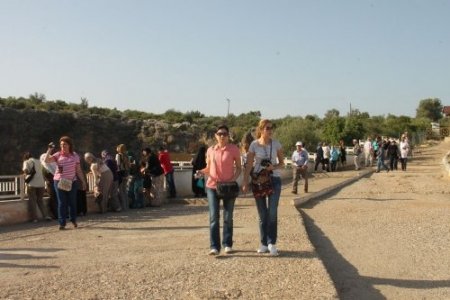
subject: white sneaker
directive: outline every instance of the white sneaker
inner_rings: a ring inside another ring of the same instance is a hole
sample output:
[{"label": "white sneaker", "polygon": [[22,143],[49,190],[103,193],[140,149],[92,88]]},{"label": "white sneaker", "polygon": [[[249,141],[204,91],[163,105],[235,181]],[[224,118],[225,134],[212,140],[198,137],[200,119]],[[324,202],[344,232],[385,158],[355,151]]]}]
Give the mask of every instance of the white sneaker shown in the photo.
[{"label": "white sneaker", "polygon": [[229,254],[233,252],[232,248],[227,246],[227,247],[224,248],[224,252],[227,254]]},{"label": "white sneaker", "polygon": [[217,249],[213,248],[209,251],[208,255],[210,255],[215,256],[219,254],[219,251]]},{"label": "white sneaker", "polygon": [[269,248],[267,246],[263,245],[261,245],[257,251],[257,253],[265,253],[269,252]]},{"label": "white sneaker", "polygon": [[268,249],[269,251],[271,256],[278,256],[278,251],[275,244],[269,244]]}]

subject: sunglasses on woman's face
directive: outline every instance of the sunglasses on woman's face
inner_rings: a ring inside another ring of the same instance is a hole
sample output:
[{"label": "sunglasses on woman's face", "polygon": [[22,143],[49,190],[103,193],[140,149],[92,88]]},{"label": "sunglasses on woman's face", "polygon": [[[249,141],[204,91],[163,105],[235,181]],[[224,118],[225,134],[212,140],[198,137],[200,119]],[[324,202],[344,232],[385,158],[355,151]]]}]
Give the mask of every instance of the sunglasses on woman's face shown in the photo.
[{"label": "sunglasses on woman's face", "polygon": [[268,131],[271,130],[273,130],[273,126],[266,126],[264,129]]},{"label": "sunglasses on woman's face", "polygon": [[224,136],[224,137],[228,136],[228,132],[220,131],[216,133],[218,136]]}]

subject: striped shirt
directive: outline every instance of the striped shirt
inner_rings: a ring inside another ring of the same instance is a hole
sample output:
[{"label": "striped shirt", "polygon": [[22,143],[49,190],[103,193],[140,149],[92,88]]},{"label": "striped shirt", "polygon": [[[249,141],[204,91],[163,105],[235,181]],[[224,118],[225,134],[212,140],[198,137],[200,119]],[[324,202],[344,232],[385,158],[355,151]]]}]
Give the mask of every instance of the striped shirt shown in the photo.
[{"label": "striped shirt", "polygon": [[54,180],[59,180],[62,178],[74,181],[76,180],[76,166],[80,164],[80,159],[77,153],[73,152],[74,153],[64,154],[62,152],[58,152],[52,155],[55,160],[57,164],[57,168],[54,176]]}]

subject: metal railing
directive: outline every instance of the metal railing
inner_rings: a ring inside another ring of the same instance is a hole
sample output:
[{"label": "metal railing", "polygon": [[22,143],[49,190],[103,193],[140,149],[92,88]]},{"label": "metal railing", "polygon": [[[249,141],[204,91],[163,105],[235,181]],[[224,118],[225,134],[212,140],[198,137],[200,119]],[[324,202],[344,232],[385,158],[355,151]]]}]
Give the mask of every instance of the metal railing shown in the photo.
[{"label": "metal railing", "polygon": [[[4,175],[0,177],[0,201],[5,200],[24,200],[26,197],[26,189],[24,179],[24,175]],[[172,163],[176,171],[177,170],[181,170],[192,169],[192,164],[188,161],[173,161]],[[88,192],[92,192],[94,188],[95,184],[93,176],[91,173],[86,174],[88,186]]]},{"label": "metal railing", "polygon": [[0,176],[0,200],[6,200],[17,199],[24,200],[25,196],[25,188],[24,175],[7,175],[5,176]]}]

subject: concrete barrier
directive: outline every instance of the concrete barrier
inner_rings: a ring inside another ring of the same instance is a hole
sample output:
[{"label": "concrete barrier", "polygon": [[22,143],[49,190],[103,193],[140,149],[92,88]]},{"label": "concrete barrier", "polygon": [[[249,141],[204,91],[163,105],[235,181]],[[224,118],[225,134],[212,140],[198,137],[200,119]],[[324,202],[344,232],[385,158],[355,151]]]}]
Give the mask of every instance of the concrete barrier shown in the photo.
[{"label": "concrete barrier", "polygon": [[370,169],[362,170],[355,176],[343,181],[338,184],[323,189],[318,192],[304,196],[293,199],[294,204],[296,208],[300,211],[301,206],[310,201],[321,198],[326,197],[338,191],[344,187],[349,185],[356,181],[373,173],[373,169],[371,167]]}]

